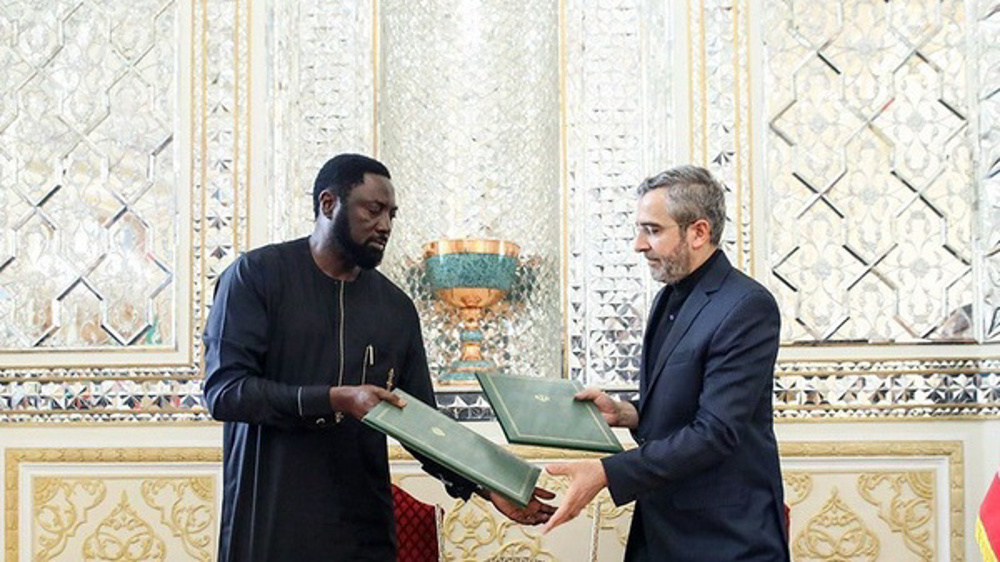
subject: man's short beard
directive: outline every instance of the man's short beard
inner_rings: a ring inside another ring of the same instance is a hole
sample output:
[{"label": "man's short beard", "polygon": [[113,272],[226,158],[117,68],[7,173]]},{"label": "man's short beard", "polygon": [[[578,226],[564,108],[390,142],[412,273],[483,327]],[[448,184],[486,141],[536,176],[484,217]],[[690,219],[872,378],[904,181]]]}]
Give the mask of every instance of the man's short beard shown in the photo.
[{"label": "man's short beard", "polygon": [[670,260],[665,260],[661,259],[659,265],[652,273],[653,278],[658,281],[670,285],[674,285],[691,273],[690,268],[690,255],[686,247],[682,247],[674,258]]},{"label": "man's short beard", "polygon": [[375,249],[356,242],[352,239],[350,232],[350,220],[344,207],[342,205],[333,218],[333,230],[334,238],[338,245],[343,251],[347,259],[363,269],[372,269],[378,266],[383,259],[384,251]]}]

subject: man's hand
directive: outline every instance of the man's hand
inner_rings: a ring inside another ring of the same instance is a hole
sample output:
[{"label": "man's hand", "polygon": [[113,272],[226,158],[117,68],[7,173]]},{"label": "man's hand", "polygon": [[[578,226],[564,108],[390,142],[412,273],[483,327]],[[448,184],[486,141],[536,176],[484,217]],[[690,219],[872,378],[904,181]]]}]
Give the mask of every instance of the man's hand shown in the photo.
[{"label": "man's hand", "polygon": [[372,385],[361,385],[359,386],[339,386],[331,387],[329,393],[331,406],[335,412],[343,412],[359,420],[382,400],[400,408],[404,407],[407,403],[402,398],[380,387]]},{"label": "man's hand", "polygon": [[638,413],[632,403],[616,401],[597,388],[591,387],[581,391],[573,397],[578,401],[592,401],[601,413],[607,423],[613,427],[623,427],[634,429],[638,428]]},{"label": "man's hand", "polygon": [[485,491],[479,494],[493,503],[496,509],[513,521],[525,525],[537,525],[547,522],[556,509],[555,507],[541,502],[539,498],[547,500],[554,498],[555,494],[542,488],[535,487],[532,498],[527,506],[523,508],[500,494],[492,491]]},{"label": "man's hand", "polygon": [[570,484],[562,504],[550,518],[541,531],[544,535],[556,527],[575,518],[607,484],[607,479],[602,463],[598,460],[588,460],[579,462],[548,464],[545,469],[551,475],[564,475],[570,477]]}]

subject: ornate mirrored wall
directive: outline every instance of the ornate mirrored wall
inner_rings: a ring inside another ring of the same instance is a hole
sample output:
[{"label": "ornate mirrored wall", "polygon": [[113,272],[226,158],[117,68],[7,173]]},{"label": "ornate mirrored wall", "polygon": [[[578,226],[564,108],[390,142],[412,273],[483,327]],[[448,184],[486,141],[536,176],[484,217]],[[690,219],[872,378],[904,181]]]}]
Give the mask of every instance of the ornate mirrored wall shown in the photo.
[{"label": "ornate mirrored wall", "polygon": [[0,259],[0,339],[0,418],[9,421],[202,419],[199,332],[207,306],[204,295],[218,271],[247,243],[249,8],[247,2],[138,2],[125,6],[112,2],[0,3],[3,115],[0,125],[2,174],[0,224],[4,258]]},{"label": "ornate mirrored wall", "polygon": [[893,342],[970,341],[996,335],[1000,327],[974,291],[974,272],[984,260],[975,247],[976,119],[977,105],[967,77],[976,62],[964,55],[977,27],[962,3],[917,3],[913,5],[857,2],[802,5],[799,10],[780,1],[765,4],[765,63],[766,165],[770,201],[768,221],[769,266],[772,283],[786,316],[785,339],[794,342],[833,341]]},{"label": "ornate mirrored wall", "polygon": [[[774,387],[780,417],[996,415],[1000,393],[997,346],[1000,335],[1000,144],[996,133],[1000,112],[1000,8],[996,1],[938,3],[727,1],[674,2],[566,0],[514,11],[508,3],[276,2],[251,5],[247,0],[197,0],[190,3],[0,2],[0,96],[0,394],[2,419],[11,421],[201,419],[199,335],[215,277],[239,250],[310,232],[310,187],[316,168],[330,155],[346,150],[378,154],[396,170],[402,209],[386,271],[418,297],[437,373],[454,358],[457,325],[420,276],[420,245],[433,238],[465,236],[510,238],[522,246],[520,301],[502,304],[487,316],[488,353],[516,373],[568,376],[628,393],[636,387],[638,350],[650,296],[657,288],[631,249],[635,183],[677,161],[703,163],[725,180],[730,209],[724,247],[735,263],[769,284],[782,302],[785,340]],[[454,402],[456,414],[487,415],[479,402]]]},{"label": "ornate mirrored wall", "polygon": [[0,348],[6,351],[78,348],[90,351],[123,349],[170,350],[177,342],[176,276],[183,267],[176,246],[179,205],[174,195],[178,169],[173,142],[177,97],[172,83],[176,10],[172,4],[140,2],[127,11],[109,10],[107,6],[83,4],[40,10],[17,4],[6,8],[7,28],[3,50],[3,108],[0,122],[3,150],[2,235],[3,296],[0,300]]},{"label": "ornate mirrored wall", "polygon": [[[997,301],[997,138],[998,30],[1000,7],[996,2],[945,3],[927,2],[892,3],[859,1],[828,3],[763,2],[762,40],[764,173],[766,205],[760,223],[767,228],[755,238],[766,248],[765,264],[758,264],[757,275],[768,280],[783,310],[785,350],[775,386],[780,413],[797,417],[831,416],[996,414],[1000,393],[996,345],[1000,329]],[[822,348],[792,347],[805,344],[839,344]]]}]

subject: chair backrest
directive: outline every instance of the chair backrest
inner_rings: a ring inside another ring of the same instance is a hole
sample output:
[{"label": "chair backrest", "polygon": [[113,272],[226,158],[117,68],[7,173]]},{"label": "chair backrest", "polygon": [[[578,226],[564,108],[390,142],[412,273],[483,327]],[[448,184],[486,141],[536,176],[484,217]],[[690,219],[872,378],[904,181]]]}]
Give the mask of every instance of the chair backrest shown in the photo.
[{"label": "chair backrest", "polygon": [[395,484],[391,484],[397,535],[397,562],[438,562],[440,558],[441,546],[439,530],[439,520],[444,512],[439,506],[423,503]]},{"label": "chair backrest", "polygon": [[790,506],[786,503],[784,506],[784,528],[786,540],[790,542],[792,538],[789,536],[790,530]]}]

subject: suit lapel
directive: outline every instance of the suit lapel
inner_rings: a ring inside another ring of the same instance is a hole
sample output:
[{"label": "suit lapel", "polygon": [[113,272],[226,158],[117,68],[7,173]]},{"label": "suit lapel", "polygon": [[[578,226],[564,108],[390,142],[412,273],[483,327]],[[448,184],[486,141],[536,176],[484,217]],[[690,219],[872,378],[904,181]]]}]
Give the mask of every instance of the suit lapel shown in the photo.
[{"label": "suit lapel", "polygon": [[[711,294],[719,289],[732,267],[723,253],[716,261],[694,288],[681,307],[652,369],[646,371],[642,380],[644,384],[640,384],[640,410],[651,393],[654,386],[661,374],[669,358],[680,341],[689,330],[698,316],[711,299]],[[654,331],[647,328],[643,351],[644,367],[649,368],[648,360],[651,355],[651,350],[645,349],[651,341],[649,332]]]},{"label": "suit lapel", "polygon": [[668,359],[684,334],[688,331],[695,319],[709,301],[709,297],[702,291],[696,289],[687,299],[681,308],[675,321],[664,342],[655,364],[649,373],[646,391],[642,396],[643,401],[650,394]]}]

